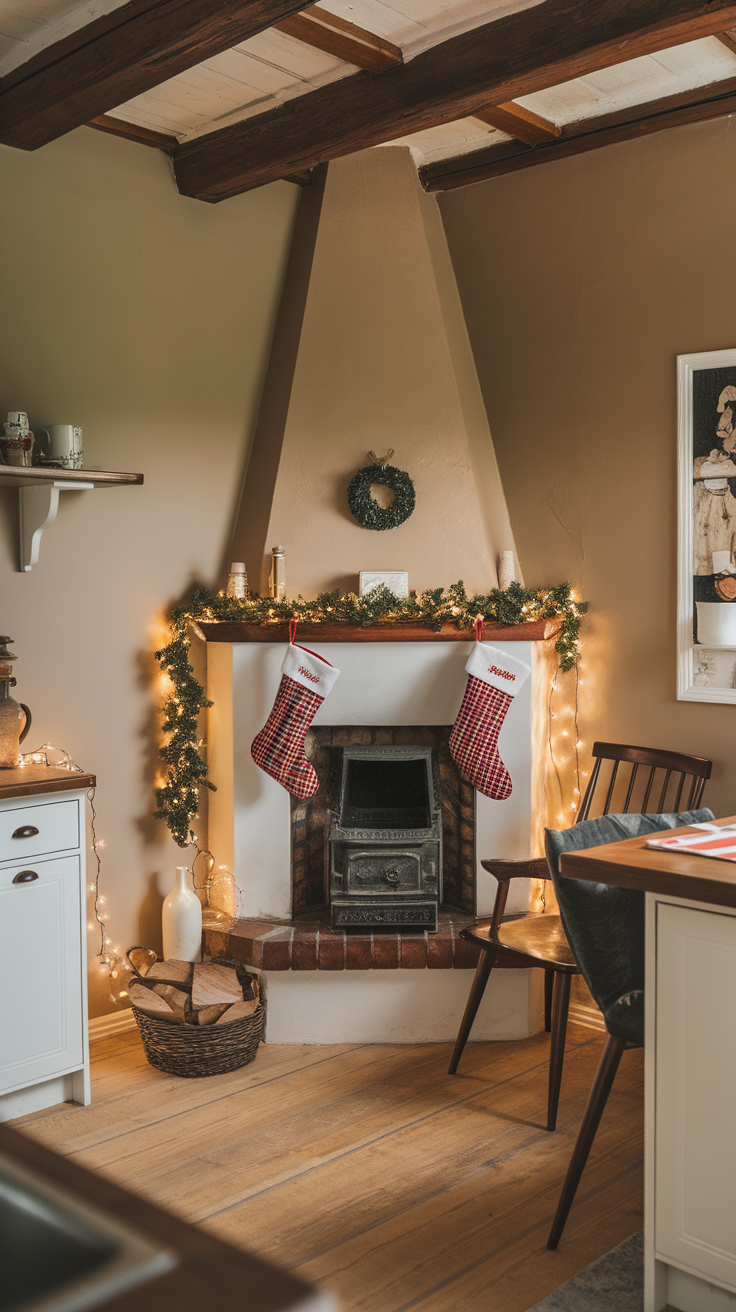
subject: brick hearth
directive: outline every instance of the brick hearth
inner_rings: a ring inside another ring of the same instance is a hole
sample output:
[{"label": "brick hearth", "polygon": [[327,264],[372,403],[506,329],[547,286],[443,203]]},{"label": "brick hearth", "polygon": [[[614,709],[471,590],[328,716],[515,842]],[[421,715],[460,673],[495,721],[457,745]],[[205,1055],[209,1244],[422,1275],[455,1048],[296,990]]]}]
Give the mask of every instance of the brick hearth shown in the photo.
[{"label": "brick hearth", "polygon": [[[237,919],[230,930],[209,929],[205,931],[204,946],[206,955],[227,957],[242,964],[273,971],[327,971],[384,969],[475,969],[479,950],[459,937],[461,930],[468,925],[477,923],[471,916],[442,911],[439,918],[439,931],[435,934],[413,932],[404,934],[381,930],[374,933],[332,932],[327,912],[289,922],[248,919]],[[497,965],[508,968],[514,964],[502,958]]]}]

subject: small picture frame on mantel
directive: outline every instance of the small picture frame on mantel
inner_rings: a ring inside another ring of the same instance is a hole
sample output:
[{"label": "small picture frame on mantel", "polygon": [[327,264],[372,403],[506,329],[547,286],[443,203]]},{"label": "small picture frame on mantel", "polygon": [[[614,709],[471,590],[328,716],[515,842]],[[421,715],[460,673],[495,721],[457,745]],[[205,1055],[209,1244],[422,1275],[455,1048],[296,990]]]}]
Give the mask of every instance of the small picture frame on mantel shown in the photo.
[{"label": "small picture frame on mantel", "polygon": [[408,571],[361,571],[359,575],[359,595],[362,597],[383,584],[396,598],[408,598],[409,594]]},{"label": "small picture frame on mantel", "polygon": [[679,478],[678,539],[678,700],[736,703],[736,349],[678,356],[678,458]]}]

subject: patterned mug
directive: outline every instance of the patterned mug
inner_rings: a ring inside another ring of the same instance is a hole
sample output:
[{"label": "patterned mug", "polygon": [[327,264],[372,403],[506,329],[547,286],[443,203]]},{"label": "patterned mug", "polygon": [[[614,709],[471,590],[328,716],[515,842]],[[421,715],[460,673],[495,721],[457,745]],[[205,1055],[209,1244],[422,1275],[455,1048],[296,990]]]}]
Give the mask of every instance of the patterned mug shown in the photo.
[{"label": "patterned mug", "polygon": [[37,441],[40,449],[40,463],[68,469],[81,469],[83,464],[83,449],[82,440],[84,429],[80,426],[69,424],[56,424],[40,429]]}]

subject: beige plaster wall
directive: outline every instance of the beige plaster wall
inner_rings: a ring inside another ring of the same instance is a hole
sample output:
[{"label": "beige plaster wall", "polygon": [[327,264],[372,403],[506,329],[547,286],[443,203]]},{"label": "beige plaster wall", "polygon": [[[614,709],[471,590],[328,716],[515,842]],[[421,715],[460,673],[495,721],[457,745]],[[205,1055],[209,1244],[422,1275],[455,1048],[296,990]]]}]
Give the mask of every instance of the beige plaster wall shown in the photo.
[{"label": "beige plaster wall", "polygon": [[[0,147],[2,303],[0,409],[26,408],[33,428],[51,421],[83,424],[87,464],[144,472],[144,487],[64,494],[57,522],[42,539],[40,564],[28,575],[17,573],[17,492],[0,492],[0,628],[15,639],[19,696],[32,707],[34,723],[27,747],[51,739],[98,777],[98,832],[105,841],[102,881],[114,944],[154,943],[160,930],[160,905],[181,855],[162,826],[150,820],[155,754],[150,652],[158,637],[157,616],[195,580],[220,584],[254,423],[299,191],[283,182],[213,207],[178,196],[163,154],[84,128],[33,154]],[[92,1012],[110,1010],[107,991],[96,984]]]},{"label": "beige plaster wall", "polygon": [[[422,193],[407,147],[369,151],[332,163],[327,173],[294,372],[291,393],[274,490],[264,487],[257,495],[273,497],[264,549],[281,542],[287,552],[287,592],[312,596],[328,587],[356,588],[360,569],[406,569],[414,589],[445,586],[462,577],[470,590],[487,591],[496,584],[496,555],[513,547],[513,537],[436,202]],[[410,473],[416,487],[417,509],[403,525],[384,533],[364,529],[352,517],[346,497],[348,483],[356,470],[368,463],[368,449],[381,454],[394,447],[392,462]],[[243,504],[255,500],[252,486]]]},{"label": "beige plaster wall", "polygon": [[705,798],[721,815],[736,812],[734,745],[736,706],[676,702],[675,688],[676,522],[676,354],[735,346],[736,315],[728,284],[734,241],[733,120],[726,118],[655,135],[446,194],[440,203],[526,583],[540,586],[573,577],[591,606],[582,689],[584,753],[594,737],[676,749],[714,758],[716,772]]}]

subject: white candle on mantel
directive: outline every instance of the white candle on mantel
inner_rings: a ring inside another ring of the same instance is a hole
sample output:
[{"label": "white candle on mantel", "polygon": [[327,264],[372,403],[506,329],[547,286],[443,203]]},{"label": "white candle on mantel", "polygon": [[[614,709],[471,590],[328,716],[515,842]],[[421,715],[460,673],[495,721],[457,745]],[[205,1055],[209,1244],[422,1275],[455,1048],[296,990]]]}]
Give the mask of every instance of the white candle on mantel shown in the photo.
[{"label": "white candle on mantel", "polygon": [[498,585],[501,590],[506,590],[515,579],[514,552],[509,550],[503,552],[500,559],[498,571]]}]

